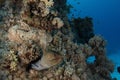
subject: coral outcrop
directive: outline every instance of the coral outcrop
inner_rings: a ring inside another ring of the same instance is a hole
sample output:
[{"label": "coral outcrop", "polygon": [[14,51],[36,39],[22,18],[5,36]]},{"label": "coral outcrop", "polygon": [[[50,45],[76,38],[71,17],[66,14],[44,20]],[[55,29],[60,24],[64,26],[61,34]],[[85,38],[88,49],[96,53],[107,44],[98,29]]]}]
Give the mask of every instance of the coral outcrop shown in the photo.
[{"label": "coral outcrop", "polygon": [[75,35],[75,40],[73,40],[79,43],[87,43],[88,42],[90,38],[94,36],[94,32],[93,27],[92,18],[86,17],[85,18],[81,18],[73,19],[73,24],[72,22],[73,30],[73,31]]},{"label": "coral outcrop", "polygon": [[21,21],[19,25],[16,25],[12,27],[8,30],[8,36],[9,40],[20,44],[26,41],[32,40],[33,41],[38,42],[38,43],[41,47],[45,49],[48,44],[48,43],[52,41],[52,36],[45,32],[47,31],[43,30],[39,30],[34,28],[30,28],[26,23],[22,22]]},{"label": "coral outcrop", "polygon": [[[92,19],[87,17],[85,18],[79,18],[71,20],[68,20],[68,19],[67,15],[69,11],[69,7],[66,3],[67,0],[4,0],[0,0],[0,12],[0,65],[1,63],[0,70],[0,80],[113,80],[110,75],[113,71],[114,70],[114,66],[112,62],[107,58],[105,53],[106,41],[100,36],[94,34],[93,28]],[[96,57],[95,58],[95,60],[91,63],[87,63],[87,59],[92,56]],[[6,14],[1,14],[1,12],[4,13]]]}]

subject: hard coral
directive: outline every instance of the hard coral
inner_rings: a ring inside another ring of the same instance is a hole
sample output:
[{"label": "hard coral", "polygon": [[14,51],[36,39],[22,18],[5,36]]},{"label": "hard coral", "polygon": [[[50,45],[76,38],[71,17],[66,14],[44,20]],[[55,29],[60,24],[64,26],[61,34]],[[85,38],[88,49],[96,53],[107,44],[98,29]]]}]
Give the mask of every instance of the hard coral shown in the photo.
[{"label": "hard coral", "polygon": [[4,54],[2,59],[5,61],[2,61],[2,65],[1,63],[2,68],[8,68],[10,72],[11,71],[16,71],[17,70],[18,60],[17,56],[14,51],[10,51],[9,53]]},{"label": "hard coral", "polygon": [[[57,13],[59,11],[55,10],[54,5],[53,7],[54,1],[52,0],[47,1],[49,0],[43,0],[39,1],[35,0],[36,1],[29,1],[26,3],[24,3],[24,5],[26,8],[27,9],[23,9],[21,12],[22,20],[28,24],[32,27],[34,27],[45,30],[49,31],[54,29],[58,29],[62,27],[63,26],[63,22],[61,18],[62,17],[59,17],[60,16],[56,14],[56,15],[52,13],[55,12]],[[59,18],[56,19],[56,16]],[[54,23],[52,22],[53,20],[54,22]]]},{"label": "hard coral", "polygon": [[[0,70],[0,80],[7,80],[5,79],[14,80],[48,80],[83,80],[112,80],[110,74],[113,70],[114,68],[112,62],[106,57],[105,52],[105,40],[99,36],[94,36],[93,28],[92,19],[88,17],[84,18],[73,19],[73,21],[69,21],[67,15],[69,9],[67,5],[66,4],[67,0],[6,0],[5,5],[0,11],[5,11],[5,16],[9,17],[3,21],[2,29],[0,33],[0,52],[1,53],[7,52],[5,53],[14,53],[14,55],[9,54],[10,56],[5,57],[7,56],[2,57],[1,54],[0,55],[0,65],[1,63]],[[92,62],[94,63],[89,63],[86,61],[90,56],[94,56],[95,58],[96,59]],[[8,34],[8,39],[5,34],[3,36],[3,32],[9,33]],[[15,52],[10,52],[8,51],[12,50]],[[15,56],[16,57],[11,57],[11,56]]]},{"label": "hard coral", "polygon": [[54,3],[53,0],[40,0],[44,2],[47,8],[52,7]]},{"label": "hard coral", "polygon": [[25,25],[23,27],[22,23],[20,27],[20,25],[16,25],[12,27],[8,30],[9,34],[8,35],[9,40],[13,41],[20,44],[21,43],[25,42],[23,41],[27,41],[31,40],[36,42],[40,42],[38,43],[42,46],[41,47],[45,49],[47,45],[47,43],[51,42],[52,38],[49,34],[47,34],[45,30],[40,30],[31,28],[31,30],[29,26]]},{"label": "hard coral", "polygon": [[94,63],[95,64],[91,64],[89,65],[92,70],[93,68],[93,73],[95,70],[95,72],[107,80],[110,80],[110,73],[113,72],[114,68],[114,66],[112,62],[108,59],[107,58],[105,55],[105,44],[106,44],[104,39],[102,37],[98,36],[95,36],[89,40],[89,45],[91,46],[92,50],[92,55],[94,55],[96,59]]},{"label": "hard coral", "polygon": [[43,1],[45,4],[45,8],[43,12],[42,17],[43,17],[47,16],[50,12],[50,8],[52,7],[54,3],[53,0],[48,0],[50,1],[46,0],[40,0]]},{"label": "hard coral", "polygon": [[57,27],[58,29],[62,27],[63,27],[64,23],[63,22],[60,18],[57,17],[53,19],[52,22],[53,25],[57,25]]}]

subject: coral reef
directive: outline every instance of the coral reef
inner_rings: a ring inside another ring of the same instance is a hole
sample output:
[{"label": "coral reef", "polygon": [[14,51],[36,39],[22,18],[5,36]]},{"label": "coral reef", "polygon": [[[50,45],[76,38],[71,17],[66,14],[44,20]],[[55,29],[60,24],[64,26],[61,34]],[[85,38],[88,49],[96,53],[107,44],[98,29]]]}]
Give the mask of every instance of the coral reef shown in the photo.
[{"label": "coral reef", "polygon": [[28,0],[27,2],[23,2],[23,6],[26,7],[22,9],[24,10],[21,11],[22,20],[28,24],[30,25],[28,26],[36,27],[40,29],[49,30],[51,30],[56,29],[62,27],[64,24],[62,20],[57,13],[58,13],[57,10],[56,11],[53,5],[54,5],[54,1],[52,0],[47,1],[49,0],[36,0],[30,1]]},{"label": "coral reef", "polygon": [[94,36],[93,26],[92,19],[93,18],[86,17],[82,19],[82,18],[73,19],[73,24],[72,22],[73,30],[73,31],[75,35],[75,41],[76,39],[78,43],[87,43],[90,38]]},{"label": "coral reef", "polygon": [[16,25],[12,27],[8,30],[8,37],[10,41],[13,41],[20,44],[21,43],[25,42],[23,41],[27,41],[31,40],[37,42],[41,45],[41,47],[45,49],[48,43],[52,41],[52,39],[51,35],[47,34],[45,30],[40,30],[32,28],[30,30],[30,28],[26,23],[22,22],[21,21],[19,25]]},{"label": "coral reef", "polygon": [[2,64],[0,68],[5,68],[9,70],[11,72],[16,71],[18,63],[18,61],[17,54],[16,56],[14,51],[10,51],[9,53],[3,54],[3,52],[1,58],[3,59],[0,59],[0,61]]},{"label": "coral reef", "polygon": [[[88,17],[84,18],[79,18],[71,20],[68,20],[68,19],[67,15],[69,11],[69,7],[66,3],[67,0],[4,0],[0,0],[0,54],[0,80],[113,80],[110,75],[113,71],[114,70],[114,66],[112,62],[106,56],[105,52],[106,42],[102,37],[98,35],[94,35],[92,20],[92,19]],[[87,59],[92,56],[96,57],[93,63],[89,63],[88,64]]]}]

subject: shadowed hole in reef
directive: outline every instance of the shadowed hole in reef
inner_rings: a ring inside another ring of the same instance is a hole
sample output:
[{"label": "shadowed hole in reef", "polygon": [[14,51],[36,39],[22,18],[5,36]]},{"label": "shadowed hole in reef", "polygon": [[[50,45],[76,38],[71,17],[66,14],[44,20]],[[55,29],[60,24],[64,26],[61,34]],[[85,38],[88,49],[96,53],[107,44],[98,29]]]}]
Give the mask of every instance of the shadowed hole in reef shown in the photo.
[{"label": "shadowed hole in reef", "polygon": [[95,56],[89,56],[86,60],[87,64],[94,64],[95,60],[96,60]]},{"label": "shadowed hole in reef", "polygon": [[[32,70],[32,64],[33,64],[39,61],[39,59],[40,61],[43,56],[43,52],[41,48],[40,50],[40,51],[39,55],[40,53],[39,57],[29,63],[26,67],[26,71],[29,72],[30,70],[31,68]],[[36,49],[35,48],[35,50],[36,50]]]}]

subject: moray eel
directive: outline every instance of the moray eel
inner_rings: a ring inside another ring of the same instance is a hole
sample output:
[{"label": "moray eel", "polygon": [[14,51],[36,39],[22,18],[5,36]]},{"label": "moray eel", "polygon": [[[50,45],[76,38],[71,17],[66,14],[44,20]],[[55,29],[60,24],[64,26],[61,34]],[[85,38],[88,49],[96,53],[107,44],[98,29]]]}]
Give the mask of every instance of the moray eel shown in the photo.
[{"label": "moray eel", "polygon": [[62,57],[60,55],[53,53],[47,52],[49,53],[44,53],[41,59],[35,63],[33,65],[32,63],[32,68],[36,70],[40,70],[47,69],[53,66],[58,64],[62,61]]}]

